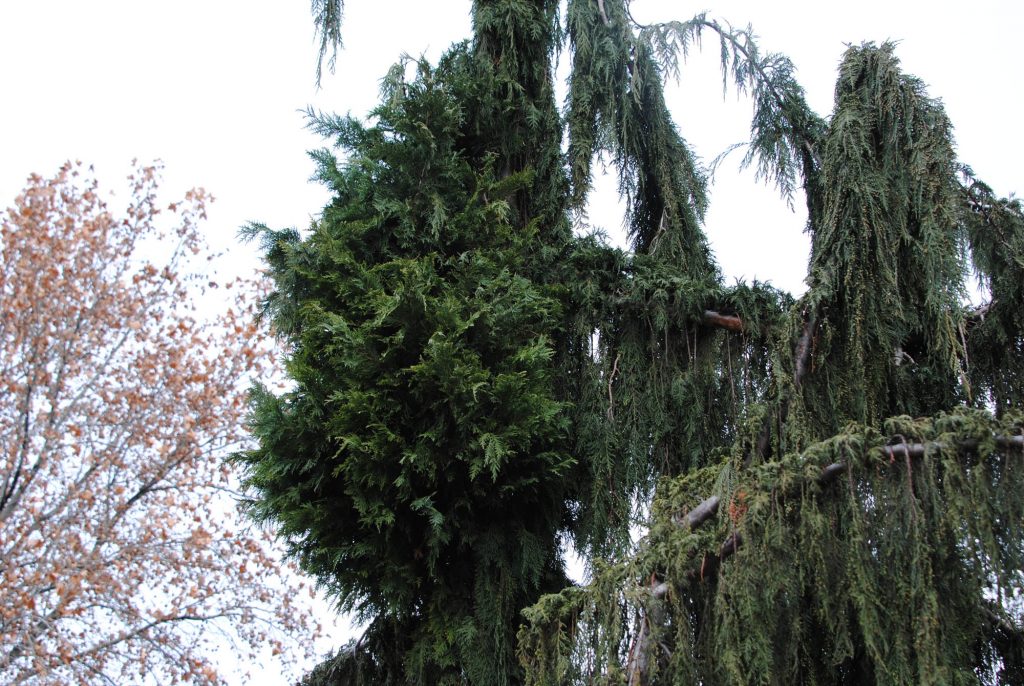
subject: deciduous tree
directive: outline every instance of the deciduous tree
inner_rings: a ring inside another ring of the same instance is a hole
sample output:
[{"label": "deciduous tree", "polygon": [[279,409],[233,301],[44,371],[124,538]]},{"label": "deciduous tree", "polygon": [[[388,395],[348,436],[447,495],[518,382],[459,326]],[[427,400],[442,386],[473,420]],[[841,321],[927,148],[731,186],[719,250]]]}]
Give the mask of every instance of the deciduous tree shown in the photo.
[{"label": "deciduous tree", "polygon": [[208,257],[198,229],[210,197],[201,190],[189,191],[179,203],[161,204],[157,196],[158,168],[138,166],[130,178],[127,206],[120,214],[108,206],[90,172],[68,163],[50,180],[34,175],[0,224],[0,566],[0,683],[126,683],[137,681],[220,683],[210,646],[233,639],[241,662],[270,644],[279,652],[287,635],[306,634],[313,628],[306,611],[280,586],[280,564],[269,554],[263,538],[240,526],[231,495],[232,479],[222,455],[240,446],[246,377],[266,369],[268,348],[259,344],[249,310],[255,282],[218,283],[203,275]]}]

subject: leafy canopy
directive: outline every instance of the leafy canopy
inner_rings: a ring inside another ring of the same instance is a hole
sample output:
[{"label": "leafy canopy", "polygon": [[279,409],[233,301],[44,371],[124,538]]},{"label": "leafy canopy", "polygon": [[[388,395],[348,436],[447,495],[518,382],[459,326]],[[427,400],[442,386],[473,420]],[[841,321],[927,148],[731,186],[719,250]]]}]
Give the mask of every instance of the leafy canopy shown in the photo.
[{"label": "leafy canopy", "polygon": [[[129,178],[126,205],[113,207],[90,170],[67,163],[51,179],[33,175],[11,208],[0,214],[0,467],[0,684],[175,682],[221,684],[227,670],[213,656],[219,641],[230,636],[242,658],[253,660],[267,647],[289,659],[297,637],[307,640],[316,627],[307,610],[281,591],[281,562],[269,553],[265,538],[241,525],[228,494],[235,484],[222,456],[244,445],[245,381],[266,372],[269,352],[258,337],[251,306],[260,284],[249,280],[213,281],[200,229],[210,195],[193,189],[177,202],[160,202],[158,167],[138,165]],[[219,295],[221,307],[200,309],[197,296]]]}]

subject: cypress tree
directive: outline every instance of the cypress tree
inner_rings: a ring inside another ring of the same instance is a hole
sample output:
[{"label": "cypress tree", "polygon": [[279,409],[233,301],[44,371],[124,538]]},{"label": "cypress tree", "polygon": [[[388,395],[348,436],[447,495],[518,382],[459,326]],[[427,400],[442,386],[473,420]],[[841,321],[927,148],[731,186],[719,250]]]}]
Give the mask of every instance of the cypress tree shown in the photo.
[{"label": "cypress tree", "polygon": [[[264,313],[288,347],[286,392],[255,388],[250,409],[257,447],[235,457],[247,469],[251,514],[275,527],[300,565],[369,628],[304,679],[312,684],[711,684],[1010,683],[1022,680],[1024,636],[1016,600],[1022,589],[1024,500],[1024,334],[1024,215],[1018,202],[999,198],[954,156],[951,123],[920,81],[902,72],[892,44],[850,46],[839,68],[834,111],[826,118],[812,113],[784,55],[760,53],[751,34],[701,15],[685,22],[641,26],[630,17],[628,0],[568,0],[563,17],[553,0],[475,0],[472,40],[452,47],[437,64],[402,61],[388,75],[371,122],[310,112],[311,126],[341,149],[317,151],[318,175],[335,196],[306,234],[254,225],[276,285]],[[755,101],[747,159],[786,196],[805,195],[812,243],[807,293],[798,299],[759,283],[725,286],[701,227],[707,203],[705,175],[665,107],[662,86],[703,33],[719,39],[724,75]],[[600,153],[614,160],[628,209],[629,250],[617,250],[571,224],[590,190],[592,159]],[[325,50],[340,37],[341,3],[313,3]],[[568,539],[586,558],[592,581],[577,586],[567,579],[561,548]],[[553,60],[560,49],[572,59],[564,119],[555,104]],[[980,308],[968,304],[965,282],[975,273],[988,298]]]}]

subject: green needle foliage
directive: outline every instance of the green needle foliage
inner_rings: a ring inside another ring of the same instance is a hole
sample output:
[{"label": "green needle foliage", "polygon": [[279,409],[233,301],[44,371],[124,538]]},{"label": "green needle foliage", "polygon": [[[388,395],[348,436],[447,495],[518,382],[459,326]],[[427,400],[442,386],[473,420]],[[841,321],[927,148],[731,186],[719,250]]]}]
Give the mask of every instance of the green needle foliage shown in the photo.
[{"label": "green needle foliage", "polygon": [[400,680],[403,673],[421,683],[460,683],[465,673],[476,683],[504,684],[518,671],[513,663],[514,631],[521,608],[541,592],[565,586],[558,534],[571,525],[578,460],[569,448],[569,428],[555,363],[565,312],[563,291],[552,279],[537,221],[523,225],[512,206],[523,191],[537,187],[535,171],[526,169],[498,177],[496,154],[467,155],[464,111],[482,112],[494,102],[476,103],[474,63],[468,48],[453,49],[436,70],[418,63],[415,79],[405,82],[401,68],[387,80],[374,126],[368,128],[351,119],[318,118],[314,124],[350,153],[343,166],[328,152],[317,153],[320,177],[338,194],[308,236],[253,227],[262,237],[278,289],[268,302],[268,314],[293,351],[287,367],[295,389],[277,397],[262,388],[254,392],[252,422],[260,447],[242,458],[251,465],[250,484],[263,493],[253,512],[274,519],[304,568],[318,577],[344,608],[372,621],[371,633],[399,636],[407,652],[397,666],[382,660],[379,679]]},{"label": "green needle foliage", "polygon": [[926,97],[922,83],[901,73],[891,45],[850,47],[840,67],[835,108],[822,149],[823,220],[813,233],[808,307],[817,314],[817,339],[813,361],[817,371],[805,385],[806,396],[820,424],[819,435],[837,431],[847,419],[874,424],[894,414],[931,414],[970,399],[970,387],[963,382],[965,309],[966,233],[957,216],[961,200],[949,123],[939,103]]},{"label": "green needle foliage", "polygon": [[[402,61],[389,73],[369,122],[310,112],[310,126],[335,144],[312,155],[334,198],[306,233],[253,225],[276,285],[264,314],[287,347],[288,388],[253,390],[250,422],[258,447],[235,457],[246,469],[252,516],[274,527],[304,569],[368,628],[303,679],[305,684],[962,684],[1022,682],[1024,647],[1020,599],[1024,561],[1024,333],[1024,215],[1018,202],[999,198],[954,157],[951,124],[919,80],[901,72],[892,44],[851,46],[840,66],[834,111],[825,119],[808,109],[788,58],[760,53],[752,33],[706,17],[641,27],[620,0],[549,0],[475,0],[472,41],[455,46],[436,64]],[[666,108],[663,87],[705,31],[719,36],[724,80],[754,101],[747,159],[789,199],[805,194],[812,242],[807,293],[799,299],[761,284],[724,285],[701,227],[708,200],[706,178]],[[599,236],[571,230],[586,202],[594,159],[612,160],[628,207],[629,251],[610,248]],[[326,49],[340,41],[341,2],[315,2],[314,15]],[[561,49],[572,58],[564,120],[554,99],[554,59]],[[592,581],[576,586],[567,577],[562,549],[568,540],[585,559]],[[974,275],[986,301],[971,307],[965,283]]]},{"label": "green needle foliage", "polygon": [[[963,410],[922,419],[895,417],[878,428],[854,424],[804,450],[739,471],[728,460],[662,483],[652,507],[651,529],[634,557],[599,567],[591,583],[546,596],[526,611],[520,651],[532,684],[1016,684],[1024,677],[1024,646],[1020,635],[1019,596],[1024,549],[1019,527],[1024,516],[1022,446],[997,445],[994,435],[1021,434],[1024,418],[1020,413],[997,422],[985,411]],[[695,530],[679,525],[678,516],[694,507],[703,493],[720,494],[723,503],[717,519]],[[824,469],[841,463],[846,468],[831,480],[823,477]],[[900,448],[921,445],[923,455],[905,458]],[[885,449],[896,435],[895,456]]]}]

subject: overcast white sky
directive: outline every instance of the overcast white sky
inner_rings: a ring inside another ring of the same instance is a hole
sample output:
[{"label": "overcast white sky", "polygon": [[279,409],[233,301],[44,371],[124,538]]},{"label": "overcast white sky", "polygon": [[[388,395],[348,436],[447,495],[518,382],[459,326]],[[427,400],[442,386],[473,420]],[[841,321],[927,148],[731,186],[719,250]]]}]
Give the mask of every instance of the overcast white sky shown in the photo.
[{"label": "overcast white sky", "polygon": [[[236,246],[236,229],[251,219],[276,227],[305,227],[327,199],[325,191],[307,181],[314,168],[304,151],[322,143],[304,130],[301,111],[308,105],[328,111],[364,113],[376,102],[378,80],[402,52],[436,58],[450,42],[469,36],[468,0],[401,1],[349,0],[336,75],[325,78],[321,92],[314,89],[315,48],[308,0],[46,0],[0,0],[0,205],[9,206],[31,172],[50,175],[68,158],[94,164],[103,187],[120,184],[132,158],[164,160],[167,197],[201,185],[217,196],[206,226],[211,244],[232,250],[224,271],[257,268],[250,248]],[[688,18],[701,9],[738,25],[753,24],[763,50],[784,52],[793,59],[811,104],[821,115],[830,112],[835,71],[845,43],[896,39],[905,70],[922,78],[946,105],[956,130],[960,156],[1001,195],[1023,187],[1017,170],[1024,148],[1018,129],[1024,102],[1020,81],[1019,33],[1024,22],[1024,4],[1015,0],[935,1],[865,0],[841,3],[824,0],[707,0],[697,3],[663,0],[635,0],[633,13],[642,21]],[[727,276],[769,280],[784,288],[801,291],[807,252],[802,215],[790,212],[772,189],[754,183],[752,173],[737,174],[738,153],[717,173],[706,230]],[[750,106],[731,93],[723,100],[712,42],[707,57],[692,59],[681,86],[671,86],[669,100],[681,131],[707,162],[747,133]],[[613,232],[622,221],[607,202],[593,207],[590,219]],[[614,184],[604,184],[601,194],[607,198]]]},{"label": "overcast white sky", "polygon": [[[234,247],[236,228],[251,219],[277,227],[306,226],[328,197],[322,189],[306,182],[313,168],[304,151],[321,143],[303,129],[302,109],[309,105],[330,111],[364,113],[375,103],[378,79],[401,52],[435,58],[449,43],[469,35],[468,1],[398,2],[348,0],[345,26],[346,48],[339,56],[337,72],[318,93],[313,84],[315,49],[307,0],[50,0],[46,2],[0,1],[0,203],[9,204],[31,171],[49,175],[67,158],[94,164],[103,185],[118,184],[133,157],[164,160],[169,194],[200,184],[217,196],[207,227],[213,244],[232,248],[235,261],[252,252]],[[1007,0],[913,2],[870,0],[854,3],[802,0],[710,0],[699,3],[663,0],[636,0],[633,10],[640,20],[684,18],[704,9],[735,24],[752,23],[764,49],[781,51],[793,58],[812,105],[822,115],[830,111],[835,69],[845,43],[896,38],[906,70],[921,77],[947,106],[956,129],[961,157],[1001,194],[1017,189],[1016,161],[1024,158],[1024,144],[1016,131],[1022,106],[1017,38],[1024,19],[1024,3]],[[806,251],[802,216],[789,213],[773,191],[735,173],[740,154],[734,154],[717,175],[707,229],[727,276],[768,279],[790,290],[802,288]],[[750,107],[731,94],[723,101],[712,44],[705,59],[693,59],[681,86],[671,88],[670,101],[683,134],[708,162],[746,134]],[[592,221],[614,231],[621,220],[601,204],[592,213]]]}]

